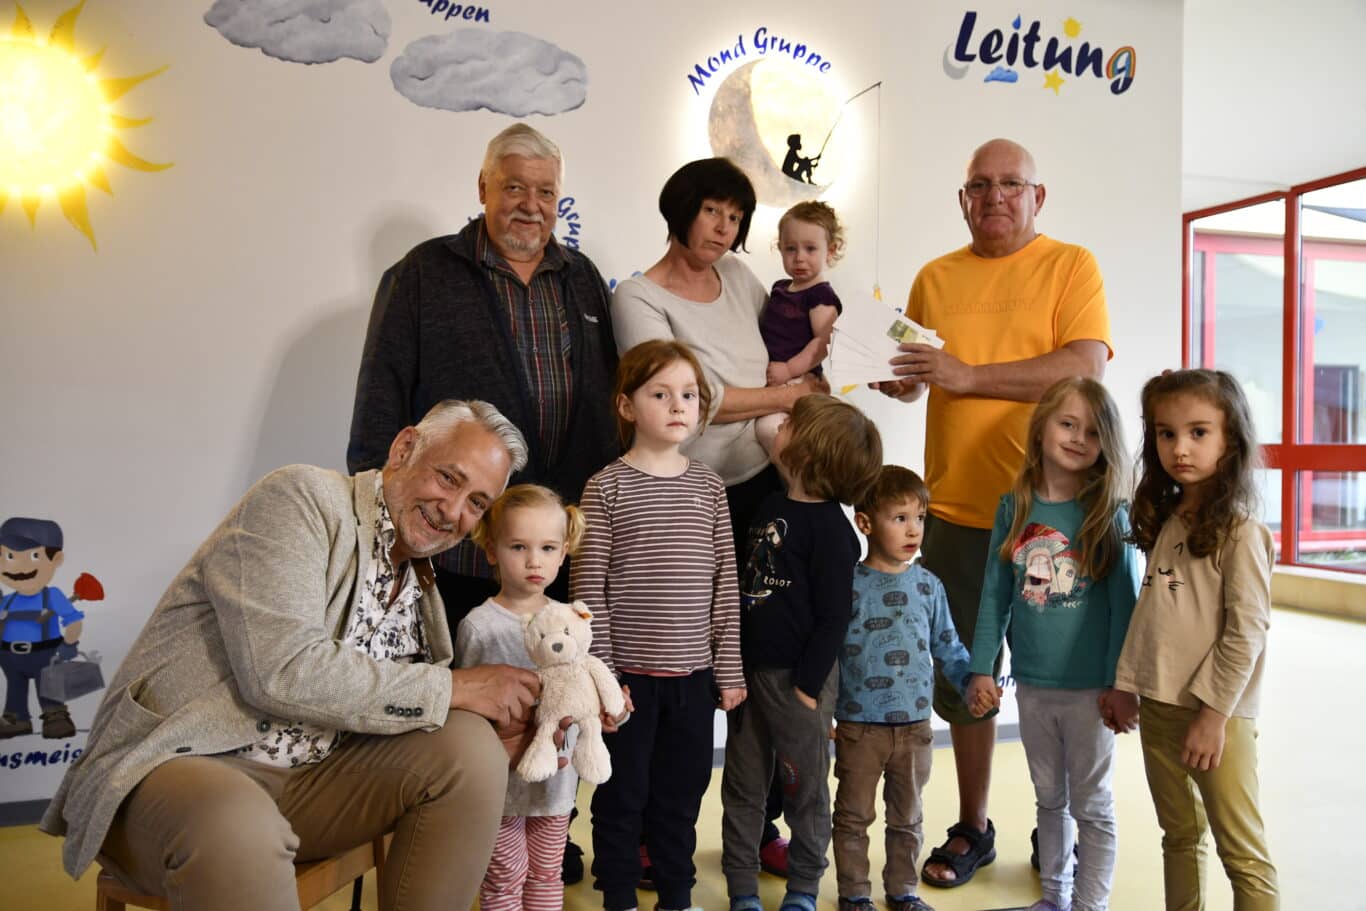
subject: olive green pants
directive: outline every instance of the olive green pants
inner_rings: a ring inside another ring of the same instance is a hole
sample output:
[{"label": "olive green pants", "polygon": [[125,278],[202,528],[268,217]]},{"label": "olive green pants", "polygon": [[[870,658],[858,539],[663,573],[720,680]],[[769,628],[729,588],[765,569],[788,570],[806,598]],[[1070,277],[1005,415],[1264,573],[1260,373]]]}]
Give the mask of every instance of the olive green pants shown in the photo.
[{"label": "olive green pants", "polygon": [[1255,721],[1247,718],[1230,718],[1226,724],[1224,752],[1218,766],[1207,771],[1194,770],[1181,762],[1182,746],[1189,726],[1197,711],[1144,698],[1141,704],[1140,730],[1146,773],[1162,835],[1166,911],[1202,911],[1205,907],[1205,832],[1212,829],[1216,850],[1232,886],[1235,911],[1274,911],[1279,908],[1278,877],[1269,857],[1262,818],[1259,811]]}]

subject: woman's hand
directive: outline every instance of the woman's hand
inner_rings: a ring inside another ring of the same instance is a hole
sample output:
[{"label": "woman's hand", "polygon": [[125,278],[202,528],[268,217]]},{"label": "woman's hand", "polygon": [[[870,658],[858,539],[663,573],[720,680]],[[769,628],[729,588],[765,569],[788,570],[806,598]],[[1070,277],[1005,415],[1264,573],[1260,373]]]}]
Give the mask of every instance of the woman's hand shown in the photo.
[{"label": "woman's hand", "polygon": [[768,364],[766,372],[766,383],[770,386],[780,386],[788,382],[793,377],[785,361],[773,361]]},{"label": "woman's hand", "polygon": [[794,691],[799,702],[805,707],[813,711],[817,710],[817,704],[816,700],[797,687],[794,687]]},{"label": "woman's hand", "polygon": [[803,375],[801,382],[781,387],[790,393],[783,410],[790,411],[798,399],[804,396],[812,394],[829,394],[830,390],[829,383],[822,377],[811,373]]}]

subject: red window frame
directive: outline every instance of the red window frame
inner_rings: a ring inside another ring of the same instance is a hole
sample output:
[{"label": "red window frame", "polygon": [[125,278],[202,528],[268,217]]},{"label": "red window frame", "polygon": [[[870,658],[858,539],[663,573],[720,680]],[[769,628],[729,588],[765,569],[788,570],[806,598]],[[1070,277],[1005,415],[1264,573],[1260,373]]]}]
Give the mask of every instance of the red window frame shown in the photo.
[{"label": "red window frame", "polygon": [[[1213,293],[1202,294],[1205,309],[1200,352],[1192,352],[1192,268],[1194,250],[1283,253],[1282,396],[1282,443],[1261,446],[1265,467],[1281,470],[1282,491],[1279,563],[1348,572],[1356,570],[1307,563],[1299,559],[1300,543],[1325,545],[1334,542],[1358,544],[1366,539],[1366,531],[1314,530],[1311,523],[1312,504],[1307,496],[1301,504],[1298,491],[1311,484],[1313,472],[1366,472],[1366,444],[1313,444],[1312,411],[1300,407],[1306,395],[1312,396],[1314,362],[1312,332],[1301,338],[1303,323],[1313,321],[1314,291],[1312,281],[1303,285],[1307,293],[1301,306],[1301,248],[1304,252],[1305,270],[1312,279],[1315,261],[1323,254],[1355,260],[1366,259],[1366,246],[1301,240],[1300,221],[1301,196],[1319,189],[1366,178],[1366,167],[1289,188],[1183,214],[1182,356],[1184,366],[1213,366],[1214,346]],[[1204,235],[1196,242],[1193,223],[1199,219],[1273,201],[1284,202],[1284,238]],[[1206,292],[1212,291],[1212,269],[1205,269]]]}]

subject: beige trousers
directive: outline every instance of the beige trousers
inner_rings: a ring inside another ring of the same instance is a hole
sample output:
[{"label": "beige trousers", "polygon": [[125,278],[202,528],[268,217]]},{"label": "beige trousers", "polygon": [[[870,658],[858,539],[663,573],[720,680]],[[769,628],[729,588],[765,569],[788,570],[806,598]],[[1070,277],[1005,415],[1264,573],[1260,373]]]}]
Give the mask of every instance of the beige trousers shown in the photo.
[{"label": "beige trousers", "polygon": [[836,757],[834,774],[838,781],[833,812],[833,843],[839,898],[871,897],[868,829],[876,818],[876,790],[881,780],[885,807],[885,865],[881,874],[886,898],[916,894],[918,883],[917,863],[923,842],[923,812],[922,793],[928,781],[933,760],[933,734],[929,720],[914,723],[886,725],[840,722],[836,728]]},{"label": "beige trousers", "polygon": [[1234,911],[1275,911],[1280,907],[1276,871],[1270,860],[1258,800],[1255,721],[1247,718],[1230,718],[1226,726],[1224,751],[1219,766],[1206,772],[1192,769],[1181,763],[1182,745],[1195,710],[1146,699],[1141,702],[1140,729],[1146,773],[1163,837],[1164,880],[1167,911],[1202,911],[1205,907],[1205,832],[1212,829],[1216,850],[1234,891]]},{"label": "beige trousers", "polygon": [[441,731],[388,736],[350,735],[321,763],[290,769],[277,768],[235,756],[174,758],[155,769],[130,794],[118,811],[99,858],[104,867],[140,890],[166,896],[172,909],[298,911],[292,864],[325,858],[362,844],[389,830],[394,834],[379,885],[380,907],[386,911],[432,911],[471,907],[489,859],[502,814],[508,771],[508,755],[485,718],[453,710]]}]

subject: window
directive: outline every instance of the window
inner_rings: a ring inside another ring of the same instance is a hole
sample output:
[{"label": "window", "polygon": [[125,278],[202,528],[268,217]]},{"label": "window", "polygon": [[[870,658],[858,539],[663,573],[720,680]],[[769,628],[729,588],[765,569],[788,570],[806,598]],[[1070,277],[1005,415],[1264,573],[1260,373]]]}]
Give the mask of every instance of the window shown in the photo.
[{"label": "window", "polygon": [[1315,565],[1366,573],[1366,343],[1366,168],[1279,192],[1187,214],[1183,219],[1186,274],[1183,343],[1185,364],[1227,370],[1243,383],[1256,421],[1267,469],[1260,474],[1264,520],[1276,535],[1278,562]]}]

